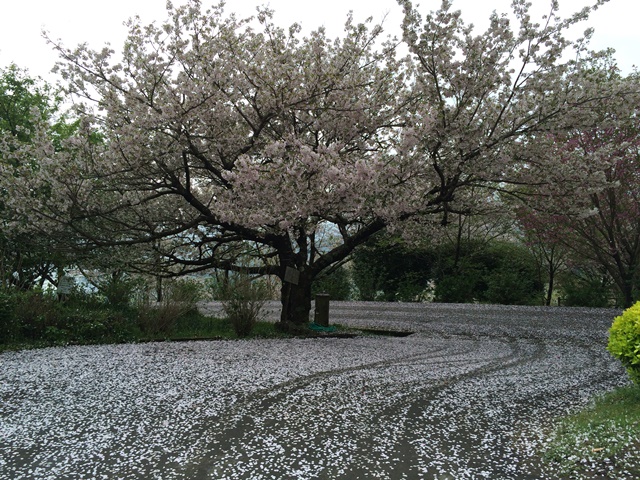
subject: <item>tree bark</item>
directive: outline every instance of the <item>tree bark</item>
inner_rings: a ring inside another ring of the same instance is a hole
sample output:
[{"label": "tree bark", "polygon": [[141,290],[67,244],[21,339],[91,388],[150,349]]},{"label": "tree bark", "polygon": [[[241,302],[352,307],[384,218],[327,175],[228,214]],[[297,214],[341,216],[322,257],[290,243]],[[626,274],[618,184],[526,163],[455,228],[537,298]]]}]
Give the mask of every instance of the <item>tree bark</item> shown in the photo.
[{"label": "tree bark", "polygon": [[634,292],[633,283],[631,279],[627,278],[623,278],[622,281],[621,289],[623,296],[623,305],[624,309],[632,307],[634,303]]},{"label": "tree bark", "polygon": [[554,273],[552,268],[549,272],[549,279],[547,292],[545,300],[545,305],[550,307],[551,303],[553,294],[554,284]]},{"label": "tree bark", "polygon": [[305,328],[309,321],[309,317],[311,308],[311,286],[312,280],[306,272],[300,271],[297,284],[285,281],[283,276],[281,292],[281,300],[282,308],[279,328],[286,331],[297,331]]},{"label": "tree bark", "polygon": [[156,280],[156,298],[159,303],[163,301],[163,286],[162,277],[157,275]]}]

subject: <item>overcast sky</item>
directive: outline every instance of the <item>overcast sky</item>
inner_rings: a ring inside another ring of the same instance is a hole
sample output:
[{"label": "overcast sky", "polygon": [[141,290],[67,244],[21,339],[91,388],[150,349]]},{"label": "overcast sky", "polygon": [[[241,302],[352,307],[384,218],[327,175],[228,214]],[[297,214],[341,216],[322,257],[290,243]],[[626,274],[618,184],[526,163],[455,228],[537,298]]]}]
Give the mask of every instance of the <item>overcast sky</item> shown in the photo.
[{"label": "overcast sky", "polygon": [[[0,16],[3,20],[0,30],[0,67],[6,67],[12,62],[23,68],[27,68],[32,76],[41,76],[51,81],[55,78],[49,73],[58,57],[41,36],[41,30],[46,29],[52,37],[61,39],[64,45],[69,47],[85,42],[98,50],[108,41],[118,51],[126,35],[123,21],[137,14],[147,23],[164,20],[166,16],[165,0],[0,0]],[[302,25],[305,33],[323,24],[331,36],[340,35],[348,10],[353,10],[356,20],[361,21],[370,16],[377,22],[386,16],[385,31],[398,35],[401,21],[401,9],[395,0],[271,0],[267,1],[241,0],[228,0],[226,9],[242,16],[252,15],[257,5],[268,4],[276,11],[276,23],[287,26],[296,21]],[[637,24],[640,17],[640,0],[610,0],[576,31],[576,37],[588,26],[594,27],[596,32],[592,44],[593,49],[615,48],[619,66],[625,74],[632,72],[632,66],[640,64],[640,29]],[[462,10],[464,19],[478,27],[484,26],[491,11],[509,12],[510,0],[454,0],[454,8]],[[591,0],[559,0],[562,14],[569,14],[589,4]],[[440,0],[420,0],[420,11],[426,13],[440,6]],[[538,13],[548,10],[549,0],[532,0]],[[203,0],[203,5],[211,5],[212,0]],[[174,0],[174,4],[182,4],[187,0]]]}]

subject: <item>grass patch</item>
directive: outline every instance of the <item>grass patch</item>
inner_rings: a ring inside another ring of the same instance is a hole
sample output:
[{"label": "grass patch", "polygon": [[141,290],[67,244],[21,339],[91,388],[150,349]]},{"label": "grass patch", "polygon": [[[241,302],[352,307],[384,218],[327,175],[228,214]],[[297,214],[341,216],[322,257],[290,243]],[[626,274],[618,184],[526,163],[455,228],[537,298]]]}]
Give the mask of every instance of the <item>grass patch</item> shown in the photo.
[{"label": "grass patch", "polygon": [[[238,339],[231,320],[205,316],[198,311],[194,302],[183,301],[179,298],[175,301],[169,301],[159,304],[115,305],[96,295],[73,295],[61,302],[53,295],[40,292],[0,292],[0,351],[18,350],[56,346],[97,344],[132,343],[152,341],[214,339]],[[257,322],[247,338],[280,338],[288,336],[276,330],[273,324],[266,322]]]},{"label": "grass patch", "polygon": [[[0,343],[0,352],[42,348],[57,346],[103,344],[126,343],[139,343],[159,341],[184,341],[207,340],[235,340],[240,338],[235,332],[229,320],[215,317],[210,317],[197,313],[191,313],[177,321],[175,326],[171,331],[161,335],[149,335],[132,328],[127,335],[105,336],[99,339],[70,338],[66,337],[57,339],[53,338],[23,339],[5,343]],[[273,323],[265,322],[257,322],[250,335],[242,339],[288,338],[292,336],[276,330]]]},{"label": "grass patch", "polygon": [[623,479],[640,478],[640,385],[620,388],[598,398],[592,406],[562,420],[551,435],[551,440],[545,449],[543,456],[544,460],[558,469],[558,473],[564,478],[618,478]]},{"label": "grass patch", "polygon": [[[198,312],[192,311],[178,319],[170,334],[161,339],[170,340],[187,340],[210,339],[236,339],[240,338],[236,333],[232,324],[229,319],[206,316]],[[255,324],[251,332],[248,336],[242,338],[281,338],[290,336],[276,330],[273,323],[258,320]]]}]

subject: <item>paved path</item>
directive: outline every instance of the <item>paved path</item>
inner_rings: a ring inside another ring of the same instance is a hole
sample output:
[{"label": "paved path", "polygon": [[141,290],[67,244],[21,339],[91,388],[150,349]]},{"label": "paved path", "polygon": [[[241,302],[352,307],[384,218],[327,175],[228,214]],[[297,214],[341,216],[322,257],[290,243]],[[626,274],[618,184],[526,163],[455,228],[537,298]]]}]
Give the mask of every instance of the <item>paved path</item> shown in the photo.
[{"label": "paved path", "polygon": [[342,339],[175,343],[51,349],[0,355],[0,479],[41,478],[335,479],[392,479],[555,478],[536,461],[546,430],[555,417],[586,404],[593,395],[625,382],[623,369],[605,352],[606,331],[617,311],[605,310],[416,304],[333,303],[331,307],[331,321],[357,326],[412,331],[412,336]]}]

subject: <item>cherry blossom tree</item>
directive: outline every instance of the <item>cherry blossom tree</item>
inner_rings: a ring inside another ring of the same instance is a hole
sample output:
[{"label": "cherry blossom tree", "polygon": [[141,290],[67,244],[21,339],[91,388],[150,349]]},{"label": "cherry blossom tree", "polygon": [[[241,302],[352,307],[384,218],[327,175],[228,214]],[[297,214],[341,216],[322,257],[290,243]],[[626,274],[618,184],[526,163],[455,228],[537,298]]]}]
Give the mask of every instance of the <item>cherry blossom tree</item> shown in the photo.
[{"label": "cherry blossom tree", "polygon": [[[93,246],[152,243],[164,266],[181,265],[181,272],[220,268],[285,277],[286,271],[293,273],[292,282],[283,283],[283,324],[306,323],[310,309],[311,283],[320,271],[345,258],[351,250],[396,217],[414,212],[410,199],[418,187],[419,165],[403,156],[408,140],[400,134],[408,116],[408,62],[396,58],[394,45],[379,42],[380,29],[355,24],[348,18],[343,39],[329,40],[321,29],[302,39],[296,26],[286,31],[273,25],[269,11],[261,11],[254,22],[224,15],[221,6],[204,12],[196,0],[181,8],[169,7],[170,20],[159,26],[142,26],[135,20],[129,23],[130,32],[120,63],[112,59],[112,50],[94,52],[83,46],[73,51],[58,47],[66,63],[60,69],[78,103],[83,123],[80,134],[68,145],[68,160],[52,162],[51,173],[64,187],[54,189],[57,200],[41,207],[41,216],[63,218]],[[88,141],[99,130],[104,142]],[[324,237],[338,238],[338,242],[321,242]],[[159,269],[157,260],[149,264]]]},{"label": "cherry blossom tree", "polygon": [[591,214],[582,218],[567,218],[568,224],[581,241],[574,246],[584,256],[603,266],[614,281],[621,295],[624,308],[628,308],[637,300],[640,287],[640,191],[640,129],[635,114],[632,120],[635,124],[631,130],[605,129],[598,131],[585,132],[571,140],[570,148],[580,148],[588,157],[602,147],[603,143],[616,145],[607,162],[603,167],[603,172],[610,186],[601,191],[592,193],[585,198],[592,210]]},{"label": "cherry blossom tree", "polygon": [[529,208],[521,208],[517,213],[519,225],[523,233],[523,240],[536,259],[540,274],[540,280],[547,284],[544,299],[544,304],[550,307],[558,275],[568,266],[568,252],[567,243],[566,230],[560,227],[560,218],[556,215],[542,214]]},{"label": "cherry blossom tree", "polygon": [[[583,160],[582,170],[589,170],[590,177],[597,174],[603,179],[603,187],[596,189],[582,188],[570,198],[562,194],[560,185],[556,186],[556,194],[539,202],[530,203],[523,223],[528,230],[543,232],[545,246],[560,246],[570,249],[575,255],[601,267],[613,280],[620,294],[623,305],[628,308],[637,299],[640,286],[640,181],[640,124],[638,118],[638,97],[624,101],[612,102],[602,111],[596,127],[576,130],[557,137],[555,152],[560,164],[567,162],[574,164],[571,158],[579,158]],[[638,78],[634,75],[622,80],[613,75],[612,82],[621,81],[639,92]]]},{"label": "cherry blossom tree", "polygon": [[[419,144],[419,154],[427,156],[434,193],[441,201],[435,205],[442,211],[443,224],[455,219],[457,213],[473,213],[485,207],[487,191],[497,193],[507,205],[515,205],[506,197],[516,197],[526,205],[534,204],[549,222],[557,212],[583,217],[594,206],[581,200],[585,194],[597,195],[613,181],[587,151],[558,154],[556,139],[580,131],[596,131],[603,120],[603,112],[613,112],[622,105],[634,104],[637,98],[637,84],[612,79],[611,52],[587,52],[590,30],[585,31],[585,37],[572,44],[565,37],[567,28],[585,19],[591,10],[605,2],[599,2],[566,19],[557,17],[558,2],[550,2],[550,11],[539,25],[530,17],[528,4],[523,0],[513,1],[513,18],[493,13],[488,31],[476,36],[472,27],[463,23],[461,11],[452,11],[453,2],[444,0],[440,10],[427,15],[424,21],[410,1],[400,1],[405,10],[404,37],[416,60],[416,90],[423,100],[418,104],[429,111],[433,119],[432,128]],[[563,261],[557,247],[540,253],[546,258],[551,290],[555,273]],[[597,147],[601,154],[614,143],[602,143]],[[576,58],[566,60],[569,47],[574,47]],[[612,137],[604,142],[616,142]],[[513,29],[514,17],[518,28]]]},{"label": "cherry blossom tree", "polygon": [[[588,40],[592,32],[587,30],[584,38],[572,43],[564,37],[568,28],[587,18],[590,11],[606,1],[600,1],[565,20],[557,16],[558,2],[550,2],[550,12],[538,24],[531,18],[526,0],[513,1],[513,17],[492,13],[489,29],[476,35],[472,25],[464,24],[462,12],[452,10],[453,1],[444,0],[440,9],[427,15],[424,20],[409,0],[399,0],[405,11],[404,38],[415,58],[416,68],[415,92],[420,96],[419,110],[433,118],[429,133],[421,137],[416,153],[427,158],[431,181],[430,200],[442,211],[444,223],[448,223],[448,212],[473,212],[478,196],[466,193],[473,189],[483,197],[488,189],[495,191],[506,190],[512,185],[528,185],[530,191],[542,196],[550,186],[577,172],[568,165],[558,165],[555,157],[546,154],[550,135],[593,122],[592,112],[608,97],[625,94],[625,89],[611,83],[603,90],[600,76],[591,71],[589,58],[604,56],[587,51]],[[584,177],[578,184],[597,183],[599,179]],[[568,55],[573,48],[575,57]]]},{"label": "cherry blossom tree", "polygon": [[[579,61],[563,61],[563,54],[572,44],[562,36],[566,28],[587,17],[589,8],[565,21],[557,18],[555,2],[544,26],[533,24],[524,1],[513,2],[519,25],[514,32],[507,18],[493,15],[489,29],[476,37],[447,0],[423,21],[409,1],[400,1],[405,10],[404,38],[413,57],[399,58],[394,40],[382,41],[380,28],[346,22],[344,36],[331,41],[321,28],[303,39],[295,24],[288,31],[274,26],[270,11],[260,11],[255,21],[226,16],[221,5],[204,12],[198,0],[180,8],[168,5],[169,21],[145,26],[135,19],[129,22],[129,34],[120,61],[109,47],[96,52],[83,45],[72,51],[53,41],[63,60],[59,70],[78,102],[78,114],[83,121],[76,136],[67,143],[63,155],[44,155],[38,175],[24,174],[29,183],[51,184],[52,200],[33,207],[40,221],[64,221],[91,247],[150,244],[154,252],[140,255],[139,263],[181,272],[221,268],[278,276],[282,281],[282,325],[298,325],[308,320],[312,281],[324,270],[347,258],[354,248],[388,226],[409,231],[419,224],[423,235],[432,233],[454,213],[470,214],[477,208],[476,199],[519,183],[540,190],[551,182],[548,170],[556,167],[552,158],[540,154],[550,141],[545,135],[584,121],[593,105],[616,92],[593,91]],[[587,54],[582,43],[578,43],[577,55]]]}]

